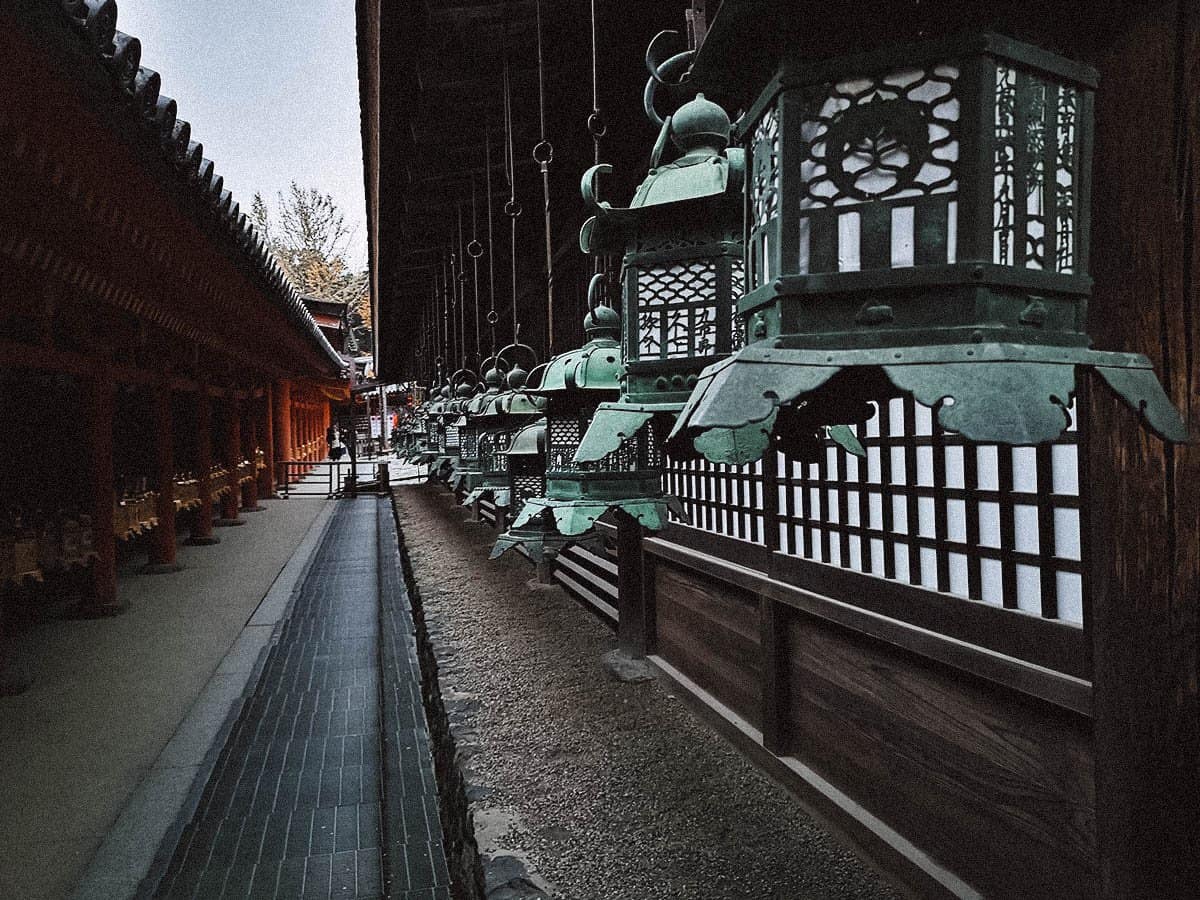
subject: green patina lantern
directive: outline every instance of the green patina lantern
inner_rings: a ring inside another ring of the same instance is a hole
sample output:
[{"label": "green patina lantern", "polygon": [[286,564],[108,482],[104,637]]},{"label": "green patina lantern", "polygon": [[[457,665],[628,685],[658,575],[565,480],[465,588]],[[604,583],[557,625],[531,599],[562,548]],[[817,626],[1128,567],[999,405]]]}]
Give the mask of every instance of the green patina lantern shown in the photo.
[{"label": "green patina lantern", "polygon": [[[869,402],[906,392],[936,411],[942,426],[978,442],[1026,445],[1054,440],[1067,426],[1079,366],[1091,368],[1163,438],[1186,441],[1187,429],[1163,391],[1146,356],[1092,350],[1086,331],[1095,70],[999,35],[985,34],[814,62],[785,58],[736,129],[749,163],[746,196],[747,293],[739,302],[748,346],[705,370],[671,434],[716,462],[740,464],[759,458],[779,434],[810,435],[826,424],[864,422]],[[730,3],[720,12],[704,48],[736,46],[748,6]],[[695,67],[699,82],[715,65],[701,53]]]},{"label": "green patina lantern", "polygon": [[[502,349],[497,356],[497,365],[484,377],[489,389],[473,418],[479,430],[478,445],[478,475],[472,477],[462,505],[469,506],[480,500],[489,499],[500,509],[510,508],[513,490],[510,476],[508,455],[518,432],[531,422],[541,417],[546,404],[545,398],[532,396],[523,390],[529,373],[521,364],[520,355],[532,365],[536,362],[532,349],[525,345],[515,344]],[[507,376],[502,376],[502,368],[510,366]],[[502,384],[507,384],[508,390],[499,390]],[[544,461],[540,470],[544,473]]]},{"label": "green patina lantern", "polygon": [[[539,418],[513,432],[507,451],[503,453],[507,490],[511,491],[510,508],[522,509],[528,502],[543,496],[547,488],[546,470],[548,429],[546,418]],[[507,550],[519,544],[524,545],[533,561],[540,563],[561,548],[554,544],[557,534],[552,520],[542,516],[535,516],[518,523],[514,522],[494,546],[490,558],[495,559]],[[549,555],[546,551],[548,543],[553,549]]]},{"label": "green patina lantern", "polygon": [[471,395],[461,402],[461,414],[455,423],[458,430],[459,453],[449,480],[449,487],[456,492],[461,489],[470,492],[478,481],[480,474],[479,445],[480,429],[478,418],[482,409],[498,395],[503,384],[503,371],[496,367],[498,361],[493,357],[488,357],[479,367],[484,373],[483,383],[475,388]]},{"label": "green patina lantern", "polygon": [[428,399],[424,401],[416,408],[412,428],[412,445],[407,460],[411,464],[421,465],[432,462],[438,457],[438,434],[440,418],[436,411],[442,401],[440,397],[440,389],[433,389]]},{"label": "green patina lantern", "polygon": [[[585,253],[622,255],[622,355],[626,372],[619,400],[600,404],[575,455],[576,465],[605,468],[605,489],[585,512],[591,522],[607,509],[621,509],[652,530],[665,526],[667,508],[676,504],[662,492],[663,445],[667,434],[705,367],[742,346],[735,299],[745,291],[742,257],[742,198],[745,171],[743,150],[729,147],[731,124],[723,109],[700,95],[681,106],[662,126],[647,178],[640,184],[629,208],[615,208],[597,198],[596,177],[612,170],[607,164],[594,167],[583,176],[582,196],[596,214],[584,224],[579,242]],[[661,161],[668,137],[682,155],[670,162]]]},{"label": "green patina lantern", "polygon": [[456,371],[442,391],[443,399],[434,407],[433,414],[439,418],[436,431],[438,456],[433,460],[428,479],[448,484],[459,458],[461,443],[459,424],[465,405],[474,392],[478,378],[466,368]]},{"label": "green patina lantern", "polygon": [[[546,399],[546,492],[519,505],[514,479],[514,509],[520,509],[509,530],[498,539],[492,554],[493,558],[517,544],[524,544],[534,560],[555,555],[569,543],[599,541],[591,526],[608,509],[611,500],[629,495],[627,473],[634,468],[647,472],[653,468],[649,460],[638,466],[618,457],[625,452],[656,452],[645,437],[627,441],[620,450],[594,463],[576,463],[574,457],[600,403],[617,399],[622,368],[619,343],[620,318],[613,309],[601,305],[588,313],[583,326],[588,339],[584,346],[556,356],[545,365],[538,378],[532,378],[526,392]],[[647,496],[657,489],[657,473],[651,474],[656,484],[647,486]]]}]

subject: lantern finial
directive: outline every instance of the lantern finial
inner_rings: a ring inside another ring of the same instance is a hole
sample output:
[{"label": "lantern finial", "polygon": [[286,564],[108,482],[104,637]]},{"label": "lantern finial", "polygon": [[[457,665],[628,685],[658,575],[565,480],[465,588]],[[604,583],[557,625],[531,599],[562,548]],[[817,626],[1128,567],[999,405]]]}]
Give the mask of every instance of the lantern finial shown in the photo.
[{"label": "lantern finial", "polygon": [[679,108],[671,118],[670,135],[673,142],[682,152],[704,151],[707,155],[714,155],[725,149],[730,144],[731,123],[728,115],[722,107],[706,99],[703,93],[699,93],[696,97]]}]

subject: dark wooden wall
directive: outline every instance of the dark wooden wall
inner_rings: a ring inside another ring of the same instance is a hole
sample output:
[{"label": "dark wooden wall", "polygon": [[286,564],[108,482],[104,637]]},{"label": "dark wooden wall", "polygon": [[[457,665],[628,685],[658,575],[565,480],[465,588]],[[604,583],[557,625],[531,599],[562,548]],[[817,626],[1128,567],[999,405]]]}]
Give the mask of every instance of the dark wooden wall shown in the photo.
[{"label": "dark wooden wall", "polygon": [[[1200,897],[1200,725],[1197,606],[1200,592],[1200,450],[1194,447],[1166,447],[1139,427],[1134,417],[1097,386],[1089,402],[1094,563],[1092,618],[1088,625],[1093,636],[1099,845],[1105,897]],[[1197,188],[1200,177],[1200,9],[1193,0],[1179,0],[1150,6],[1097,60],[1102,80],[1097,96],[1097,137],[1092,244],[1095,287],[1090,329],[1100,347],[1145,352],[1155,363],[1172,399],[1186,414],[1194,435],[1200,428],[1197,351],[1200,347],[1200,265],[1196,245]]]},{"label": "dark wooden wall", "polygon": [[[762,747],[811,769],[850,799],[830,817],[835,827],[845,827],[858,806],[913,845],[908,864],[924,853],[959,880],[946,894],[968,894],[971,889],[996,897],[1093,897],[1097,889],[1095,813],[1090,719],[1085,715],[1001,686],[776,600],[741,584],[737,567],[711,557],[698,568],[659,558],[654,565],[655,654],[759,733]],[[941,889],[914,870],[904,879],[920,896]],[[871,838],[850,828],[850,838],[870,854]],[[896,872],[898,861],[875,860]]]}]

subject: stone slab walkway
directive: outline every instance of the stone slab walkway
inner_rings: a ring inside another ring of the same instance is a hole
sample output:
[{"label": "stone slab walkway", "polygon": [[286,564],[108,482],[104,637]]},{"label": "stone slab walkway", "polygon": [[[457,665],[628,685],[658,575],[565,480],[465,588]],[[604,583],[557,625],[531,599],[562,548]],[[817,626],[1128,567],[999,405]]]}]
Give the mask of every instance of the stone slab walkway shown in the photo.
[{"label": "stone slab walkway", "polygon": [[340,503],[254,689],[222,749],[195,812],[183,830],[155,896],[169,898],[270,898],[391,897],[406,900],[450,898],[438,816],[437,792],[421,699],[419,668],[396,559],[389,500],[365,497]]},{"label": "stone slab walkway", "polygon": [[270,501],[267,511],[247,516],[245,527],[223,530],[219,546],[179,548],[183,571],[162,575],[138,575],[134,566],[120,575],[119,590],[129,609],[117,618],[88,621],[47,620],[13,639],[14,666],[33,677],[27,693],[0,701],[0,897],[36,900],[67,897],[134,792],[143,784],[189,711],[204,694],[288,560],[327,504],[323,501]]}]

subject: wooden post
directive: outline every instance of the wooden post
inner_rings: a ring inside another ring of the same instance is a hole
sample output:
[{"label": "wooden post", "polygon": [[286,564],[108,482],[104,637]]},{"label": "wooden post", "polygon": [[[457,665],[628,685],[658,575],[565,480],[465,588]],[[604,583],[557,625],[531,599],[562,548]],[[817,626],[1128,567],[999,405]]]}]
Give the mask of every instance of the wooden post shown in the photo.
[{"label": "wooden post", "polygon": [[[243,455],[250,460],[253,466],[257,466],[257,450],[259,446],[258,413],[256,401],[252,398],[243,407]],[[241,512],[265,511],[265,507],[258,504],[258,496],[259,472],[252,468],[252,478],[243,485]]]},{"label": "wooden post", "polygon": [[638,520],[623,511],[615,513],[617,524],[618,563],[618,648],[632,658],[639,659],[651,652],[655,630],[654,613],[645,579],[646,569],[642,544],[643,528]]},{"label": "wooden post", "polygon": [[[1095,378],[1081,402],[1087,467],[1080,476],[1091,522],[1089,606],[1084,613],[1092,648],[1096,817],[1101,898],[1200,898],[1200,490],[1200,447],[1163,445]],[[1200,216],[1200,17],[1186,0],[1145,5],[1100,57],[1091,262],[1095,283],[1088,326],[1099,347],[1147,353],[1195,436],[1200,424]]]},{"label": "wooden post", "polygon": [[224,455],[228,473],[229,492],[222,498],[221,517],[214,524],[220,527],[242,526],[246,521],[238,518],[240,487],[238,480],[238,466],[241,460],[240,401],[230,396],[225,405]]},{"label": "wooden post", "polygon": [[[281,380],[274,387],[272,396],[274,419],[274,444],[277,461],[286,463],[294,460],[292,423],[293,407],[291,381]],[[291,480],[287,465],[281,467],[280,479],[286,484]]]},{"label": "wooden post", "polygon": [[125,605],[118,600],[116,570],[116,540],[114,532],[114,446],[113,433],[116,402],[114,384],[108,371],[102,369],[83,381],[82,388],[88,454],[86,458],[91,462],[91,481],[88,510],[92,520],[96,558],[90,571],[90,593],[73,609],[72,616],[79,618],[91,618],[115,615],[124,611]]},{"label": "wooden post", "polygon": [[782,755],[786,752],[788,740],[786,724],[788,719],[788,680],[786,624],[786,607],[767,597],[759,597],[760,622],[761,682],[762,705],[761,710],[763,747],[776,755]]},{"label": "wooden post", "polygon": [[196,513],[188,541],[188,545],[207,546],[219,543],[220,539],[213,535],[213,505],[211,472],[212,464],[212,400],[206,393],[202,391],[197,395],[196,406],[198,489],[200,503]]},{"label": "wooden post", "polygon": [[149,562],[141,571],[146,574],[159,574],[177,571],[183,567],[176,561],[176,523],[175,490],[174,437],[172,406],[172,396],[169,390],[163,389],[155,392],[153,398],[155,480],[157,493],[156,511],[157,525],[150,537]]},{"label": "wooden post", "polygon": [[259,491],[261,499],[275,499],[275,475],[276,453],[274,429],[274,393],[272,384],[267,384],[264,389],[263,397],[259,408],[265,467],[259,475]]}]

